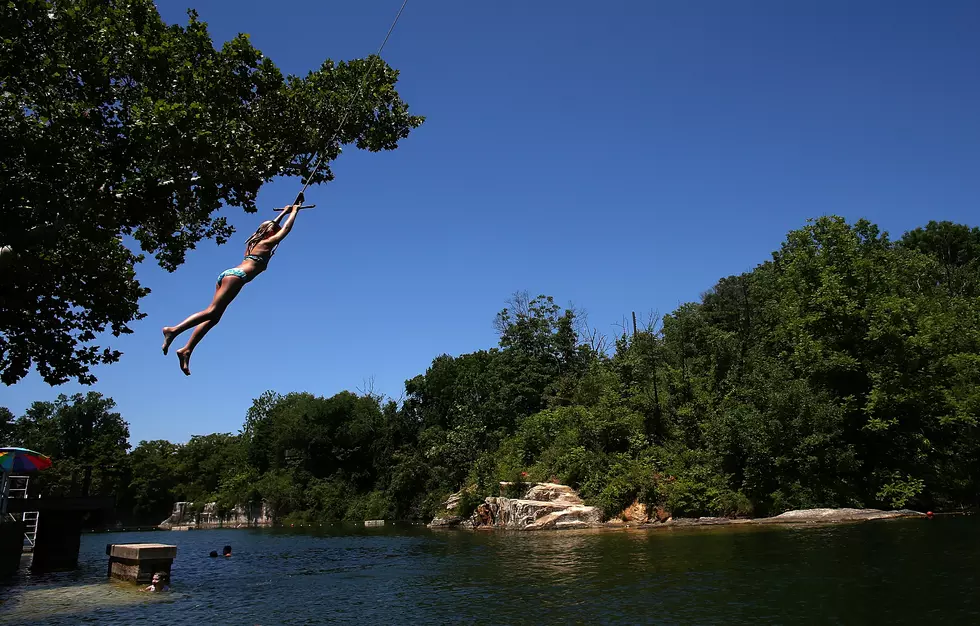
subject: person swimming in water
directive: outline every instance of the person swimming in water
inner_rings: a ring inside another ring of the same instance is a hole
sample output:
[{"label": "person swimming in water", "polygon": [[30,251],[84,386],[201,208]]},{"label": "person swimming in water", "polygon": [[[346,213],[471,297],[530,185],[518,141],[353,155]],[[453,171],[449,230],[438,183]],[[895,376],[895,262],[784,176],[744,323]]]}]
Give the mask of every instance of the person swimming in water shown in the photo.
[{"label": "person swimming in water", "polygon": [[150,592],[162,592],[169,591],[169,587],[166,583],[166,574],[159,573],[155,573],[152,578],[151,585],[142,589],[143,591]]},{"label": "person swimming in water", "polygon": [[[263,222],[246,242],[245,258],[238,266],[225,270],[219,274],[212,302],[207,308],[190,316],[178,325],[163,327],[164,342],[162,347],[164,356],[168,354],[168,349],[176,337],[190,328],[195,328],[186,345],[176,351],[180,368],[186,375],[190,375],[189,365],[192,352],[208,331],[218,323],[227,307],[245,285],[266,269],[275,249],[290,231],[298,211],[303,203],[303,197],[301,193],[296,204],[284,208],[276,219]],[[288,217],[281,227],[279,223],[288,213]]]}]

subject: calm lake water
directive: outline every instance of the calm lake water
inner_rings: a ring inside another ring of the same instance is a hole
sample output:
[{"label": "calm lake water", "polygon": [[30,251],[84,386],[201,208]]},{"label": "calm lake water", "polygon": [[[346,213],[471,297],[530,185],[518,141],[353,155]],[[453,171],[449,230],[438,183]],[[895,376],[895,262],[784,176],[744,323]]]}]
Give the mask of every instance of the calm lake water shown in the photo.
[{"label": "calm lake water", "polygon": [[[326,528],[311,534],[282,531],[208,531],[84,535],[79,571],[35,577],[23,570],[16,579],[0,583],[0,623],[47,624],[159,624],[482,623],[489,624],[616,623],[695,624],[768,623],[858,624],[943,622],[947,624],[980,624],[980,519],[959,517],[808,527],[749,527],[640,530],[567,531],[532,533],[433,531],[422,526],[400,525],[377,528]],[[134,586],[106,581],[106,543],[167,542],[179,546],[170,594],[140,594]],[[231,543],[233,557],[212,559],[207,554]]]}]

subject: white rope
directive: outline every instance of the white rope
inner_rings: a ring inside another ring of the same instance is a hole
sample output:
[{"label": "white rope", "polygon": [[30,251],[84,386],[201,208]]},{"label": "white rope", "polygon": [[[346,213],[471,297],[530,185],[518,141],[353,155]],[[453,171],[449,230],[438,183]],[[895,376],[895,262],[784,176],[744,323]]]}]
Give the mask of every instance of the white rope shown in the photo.
[{"label": "white rope", "polygon": [[[408,0],[403,0],[402,4],[380,46],[376,55],[372,57],[369,65],[363,76],[356,95],[348,100],[344,110],[344,114],[333,135],[327,145],[331,145],[336,139],[347,120],[349,116],[353,103],[359,99],[362,93],[368,77],[373,69],[374,65],[376,59],[381,57],[381,53],[407,4]],[[324,158],[322,151],[314,154],[318,156],[313,169],[296,199],[295,204],[301,204],[303,196],[320,167],[323,162]]]}]

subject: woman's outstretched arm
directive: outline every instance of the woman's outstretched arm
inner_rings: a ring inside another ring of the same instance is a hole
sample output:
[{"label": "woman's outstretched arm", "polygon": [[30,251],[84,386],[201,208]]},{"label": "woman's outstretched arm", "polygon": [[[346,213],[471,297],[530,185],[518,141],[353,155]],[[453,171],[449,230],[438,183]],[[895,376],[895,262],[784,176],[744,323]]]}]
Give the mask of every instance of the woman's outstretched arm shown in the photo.
[{"label": "woman's outstretched arm", "polygon": [[288,212],[288,217],[278,232],[264,240],[271,245],[276,245],[284,239],[291,229],[294,221],[302,203],[300,202],[284,209],[274,221],[278,222]]}]

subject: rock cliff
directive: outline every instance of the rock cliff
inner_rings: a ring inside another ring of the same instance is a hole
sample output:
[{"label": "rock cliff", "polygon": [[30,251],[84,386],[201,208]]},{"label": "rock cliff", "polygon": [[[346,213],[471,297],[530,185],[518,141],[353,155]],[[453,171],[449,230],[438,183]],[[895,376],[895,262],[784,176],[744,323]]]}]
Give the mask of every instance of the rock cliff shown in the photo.
[{"label": "rock cliff", "polygon": [[[476,511],[466,520],[455,513],[461,494],[454,494],[444,503],[445,513],[433,519],[429,526],[433,528],[459,526],[471,528],[496,528],[512,530],[527,530],[585,528],[602,526],[601,513],[596,507],[587,506],[573,489],[567,486],[554,483],[530,483],[516,498],[504,497],[487,497],[484,502],[477,506]],[[501,490],[511,490],[516,487],[509,483],[500,483]]]}]

